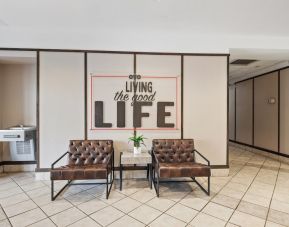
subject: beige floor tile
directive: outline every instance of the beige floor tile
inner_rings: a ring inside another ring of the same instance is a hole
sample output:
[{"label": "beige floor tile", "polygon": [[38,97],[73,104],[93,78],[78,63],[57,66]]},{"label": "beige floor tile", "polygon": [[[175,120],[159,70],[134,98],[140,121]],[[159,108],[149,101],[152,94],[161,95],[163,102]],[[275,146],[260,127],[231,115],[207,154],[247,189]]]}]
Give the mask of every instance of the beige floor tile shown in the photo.
[{"label": "beige floor tile", "polygon": [[248,185],[241,184],[236,182],[229,182],[226,186],[226,187],[234,189],[239,191],[246,192],[248,188]]},{"label": "beige floor tile", "polygon": [[37,180],[33,177],[28,177],[30,178],[26,178],[17,180],[17,184],[20,186],[26,185],[32,183],[36,182]]},{"label": "beige floor tile", "polygon": [[24,191],[28,191],[43,187],[44,186],[46,185],[42,182],[40,181],[34,181],[36,182],[29,183],[22,186],[21,187]]},{"label": "beige floor tile", "polygon": [[253,227],[251,226],[258,227],[263,227],[265,224],[265,220],[248,214],[242,212],[236,211],[235,211],[231,218],[229,222],[234,224],[246,227]]},{"label": "beige floor tile", "polygon": [[8,189],[14,188],[19,186],[14,182],[12,181],[2,184],[0,184],[0,192],[3,191],[10,190]]},{"label": "beige floor tile", "polygon": [[286,226],[289,226],[289,214],[282,212],[271,209],[269,211],[268,218],[267,220],[272,222]]},{"label": "beige floor tile", "polygon": [[269,207],[270,203],[270,198],[268,198],[252,194],[248,193],[246,193],[244,197],[241,199],[243,200],[247,202],[248,202],[259,205],[265,207]]},{"label": "beige floor tile", "polygon": [[9,219],[3,219],[5,220],[1,220],[0,223],[0,227],[10,227],[11,225],[9,221],[7,220]]},{"label": "beige floor tile", "polygon": [[192,221],[190,224],[191,226],[198,227],[211,227],[209,226],[216,227],[222,227],[226,225],[226,222],[217,218],[211,216],[203,213],[199,213]]},{"label": "beige floor tile", "polygon": [[4,207],[10,206],[15,204],[18,203],[22,202],[26,200],[29,200],[29,198],[25,193],[22,193],[15,195],[1,199],[0,202],[1,206]]},{"label": "beige floor tile", "polygon": [[131,217],[127,215],[126,215],[122,217],[111,224],[110,223],[109,227],[115,227],[126,226],[138,227],[142,227],[146,226],[142,223]]},{"label": "beige floor tile", "polygon": [[115,190],[123,194],[128,196],[137,192],[138,191],[142,190],[144,188],[137,188],[133,186],[131,187],[129,186],[125,187],[123,186],[122,190],[120,191],[119,189]]},{"label": "beige floor tile", "polygon": [[202,211],[202,212],[210,215],[223,220],[226,221],[228,221],[229,220],[231,216],[234,211],[233,209],[227,207],[211,202],[209,203],[208,203]]},{"label": "beige floor tile", "polygon": [[97,224],[95,221],[88,217],[85,218],[80,220],[68,226],[71,227],[81,227],[79,226],[86,227],[101,227],[101,225]]},{"label": "beige floor tile", "polygon": [[13,181],[10,177],[9,174],[4,174],[6,175],[1,175],[0,178],[0,184],[5,184],[10,182],[14,182]]},{"label": "beige floor tile", "polygon": [[[68,196],[76,194],[81,192],[84,191],[82,188],[77,185],[72,185],[68,187],[67,187],[62,194],[63,197],[68,197]],[[60,183],[59,185],[60,189],[62,187]]]},{"label": "beige floor tile", "polygon": [[175,202],[171,200],[160,197],[156,197],[146,203],[148,205],[163,212],[167,210],[175,204]]},{"label": "beige floor tile", "polygon": [[108,204],[112,204],[124,198],[126,196],[123,194],[115,191],[111,191],[111,192],[108,199],[106,199],[106,195],[104,194],[100,197],[99,198],[104,202]]},{"label": "beige floor tile", "polygon": [[166,214],[162,214],[162,215],[152,222],[149,226],[152,227],[182,227],[186,226],[186,223],[181,221]]},{"label": "beige floor tile", "polygon": [[13,226],[14,227],[21,227],[29,225],[37,222],[41,220],[46,218],[46,215],[38,208],[36,208],[36,209],[28,211],[24,213],[18,215],[11,218],[10,217],[10,221]]},{"label": "beige floor tile", "polygon": [[74,207],[56,214],[50,217],[53,222],[59,227],[66,226],[75,222],[85,217],[85,214],[78,209]]},{"label": "beige floor tile", "polygon": [[78,205],[85,202],[89,201],[93,199],[95,199],[95,197],[94,196],[90,194],[85,191],[82,192],[68,196],[66,198],[68,201],[75,205]]},{"label": "beige floor tile", "polygon": [[140,191],[139,191],[131,195],[130,197],[134,199],[139,201],[140,202],[145,203],[150,200],[154,198],[155,197],[156,197],[155,193],[146,191],[147,190],[142,190]]},{"label": "beige floor tile", "polygon": [[288,203],[289,203],[289,194],[287,191],[286,193],[280,192],[275,192],[273,196],[273,199]]},{"label": "beige floor tile", "polygon": [[282,225],[269,221],[267,221],[265,226],[268,227],[284,227],[286,226]]},{"label": "beige floor tile", "polygon": [[217,194],[212,200],[212,202],[214,202],[227,207],[234,209],[236,209],[236,208],[238,205],[240,201],[239,199],[234,198],[226,196],[221,194]]},{"label": "beige floor tile", "polygon": [[[43,206],[48,204],[54,201],[51,201],[51,196],[49,192],[48,194],[42,195],[38,197],[33,198],[32,200],[39,206]],[[63,197],[62,199],[59,195],[59,197],[57,197],[55,201],[63,200]]]},{"label": "beige floor tile", "polygon": [[120,211],[113,207],[109,206],[92,214],[90,217],[95,220],[95,221],[103,226],[109,225],[110,224],[125,215],[124,214],[124,213]]},{"label": "beige floor tile", "polygon": [[97,198],[92,200],[91,200],[87,202],[81,204],[77,206],[78,208],[88,215],[89,215],[108,206],[108,204],[103,202],[103,201]]},{"label": "beige floor tile", "polygon": [[193,209],[178,203],[173,206],[173,207],[166,211],[166,213],[173,217],[177,218],[178,219],[187,223],[191,221],[198,213],[199,212]]},{"label": "beige floor tile", "polygon": [[31,200],[27,200],[22,202],[3,208],[8,217],[11,217],[30,210],[37,208],[37,205]]},{"label": "beige floor tile", "polygon": [[5,190],[0,192],[0,199],[16,195],[24,192],[22,190],[21,188],[17,186],[17,187],[9,189],[10,190]]},{"label": "beige floor tile", "polygon": [[55,227],[55,224],[48,218],[45,219],[31,225],[28,226],[30,227]]},{"label": "beige floor tile", "polygon": [[128,197],[125,198],[113,204],[114,207],[120,210],[125,213],[129,213],[129,212],[142,205],[143,204],[135,200]]},{"label": "beige floor tile", "polygon": [[157,210],[146,205],[143,205],[130,212],[129,215],[130,216],[136,219],[145,224],[148,224],[160,215],[161,215],[161,212]]},{"label": "beige floor tile", "polygon": [[205,200],[191,196],[190,195],[186,197],[179,202],[184,205],[199,211],[209,202],[206,200]]},{"label": "beige floor tile", "polygon": [[98,185],[94,187],[87,190],[85,191],[92,195],[96,197],[100,197],[102,195],[106,193],[106,188],[102,185]]},{"label": "beige floor tile", "polygon": [[[285,213],[289,214],[289,203],[283,202],[278,200],[274,200],[274,198],[271,202],[270,208],[274,210],[280,211]],[[289,188],[288,191],[289,193]]]},{"label": "beige floor tile", "polygon": [[176,191],[173,191],[169,189],[163,192],[160,192],[160,197],[164,198],[169,199],[175,202],[178,202],[189,194],[192,191],[183,191],[180,189]]},{"label": "beige floor tile", "polygon": [[65,200],[57,200],[59,201],[54,201],[46,205],[39,207],[49,216],[51,216],[60,212],[68,209],[72,207],[72,204]]},{"label": "beige floor tile", "polygon": [[50,188],[46,186],[40,188],[38,188],[27,192],[27,194],[30,198],[34,199],[35,198],[43,195],[47,195],[51,193]]},{"label": "beige floor tile", "polygon": [[8,219],[7,218],[7,217],[4,212],[1,208],[0,206],[0,220]]},{"label": "beige floor tile", "polygon": [[245,192],[243,191],[241,191],[227,187],[225,187],[218,193],[221,194],[234,198],[239,199],[240,199],[244,196]]},{"label": "beige floor tile", "polygon": [[226,226],[227,227],[239,227],[239,225],[236,225],[231,223],[227,223]]},{"label": "beige floor tile", "polygon": [[237,210],[241,212],[249,214],[263,219],[266,219],[268,211],[268,208],[258,205],[244,201],[241,201],[241,202],[238,207]]}]

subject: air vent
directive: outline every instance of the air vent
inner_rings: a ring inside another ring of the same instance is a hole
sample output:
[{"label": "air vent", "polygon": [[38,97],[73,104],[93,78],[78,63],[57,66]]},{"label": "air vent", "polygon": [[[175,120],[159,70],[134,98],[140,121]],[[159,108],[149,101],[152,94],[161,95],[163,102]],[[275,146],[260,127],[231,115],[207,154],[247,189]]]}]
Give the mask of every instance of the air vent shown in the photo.
[{"label": "air vent", "polygon": [[248,65],[258,60],[246,59],[239,59],[235,60],[229,64],[238,65]]}]

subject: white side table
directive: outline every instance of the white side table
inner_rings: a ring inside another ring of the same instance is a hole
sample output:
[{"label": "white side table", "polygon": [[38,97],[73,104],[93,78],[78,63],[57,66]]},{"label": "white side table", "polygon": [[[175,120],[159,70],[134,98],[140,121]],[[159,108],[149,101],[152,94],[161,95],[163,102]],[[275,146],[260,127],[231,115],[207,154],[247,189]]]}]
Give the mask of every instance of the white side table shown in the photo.
[{"label": "white side table", "polygon": [[[149,151],[143,151],[139,154],[134,154],[134,153],[129,151],[125,151],[120,153],[120,190],[122,190],[122,173],[124,169],[125,171],[125,165],[138,165],[136,164],[143,165],[147,165],[147,177],[149,181],[150,188],[152,189],[152,157]],[[130,170],[134,170],[133,168]]]}]

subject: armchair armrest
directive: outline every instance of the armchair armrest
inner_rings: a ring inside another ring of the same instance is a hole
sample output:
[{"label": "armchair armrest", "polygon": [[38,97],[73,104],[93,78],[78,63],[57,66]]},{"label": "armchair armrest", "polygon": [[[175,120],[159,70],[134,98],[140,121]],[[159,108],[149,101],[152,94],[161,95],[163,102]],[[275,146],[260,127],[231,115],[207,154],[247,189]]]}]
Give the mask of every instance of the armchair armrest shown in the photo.
[{"label": "armchair armrest", "polygon": [[53,163],[52,162],[51,169],[54,169],[54,165],[58,162],[65,156],[69,153],[68,151],[66,152],[61,156],[54,162]]},{"label": "armchair armrest", "polygon": [[193,151],[203,158],[207,163],[208,166],[210,166],[210,161],[199,152],[195,149]]}]

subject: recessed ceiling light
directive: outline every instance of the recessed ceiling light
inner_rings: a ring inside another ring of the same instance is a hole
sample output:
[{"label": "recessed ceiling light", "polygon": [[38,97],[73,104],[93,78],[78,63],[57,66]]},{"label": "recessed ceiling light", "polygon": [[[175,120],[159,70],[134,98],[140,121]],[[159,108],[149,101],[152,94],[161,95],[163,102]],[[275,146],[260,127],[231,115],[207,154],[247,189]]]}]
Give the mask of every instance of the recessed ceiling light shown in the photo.
[{"label": "recessed ceiling light", "polygon": [[236,60],[235,60],[229,64],[238,65],[247,65],[252,63],[258,60],[248,59],[238,59]]}]

